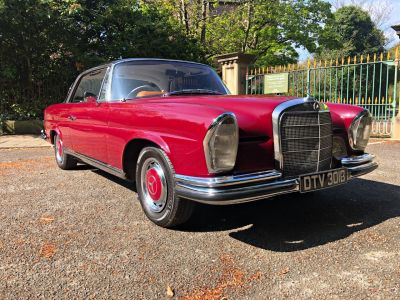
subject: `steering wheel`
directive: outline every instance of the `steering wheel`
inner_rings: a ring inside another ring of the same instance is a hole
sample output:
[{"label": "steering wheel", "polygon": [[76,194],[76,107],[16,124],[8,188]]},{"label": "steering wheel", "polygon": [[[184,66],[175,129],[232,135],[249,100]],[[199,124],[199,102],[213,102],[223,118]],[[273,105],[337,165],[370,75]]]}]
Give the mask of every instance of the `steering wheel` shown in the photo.
[{"label": "steering wheel", "polygon": [[132,98],[136,98],[137,94],[141,91],[145,90],[146,91],[162,91],[159,88],[149,85],[146,84],[146,85],[139,86],[133,89],[127,94],[125,98],[128,99]]}]

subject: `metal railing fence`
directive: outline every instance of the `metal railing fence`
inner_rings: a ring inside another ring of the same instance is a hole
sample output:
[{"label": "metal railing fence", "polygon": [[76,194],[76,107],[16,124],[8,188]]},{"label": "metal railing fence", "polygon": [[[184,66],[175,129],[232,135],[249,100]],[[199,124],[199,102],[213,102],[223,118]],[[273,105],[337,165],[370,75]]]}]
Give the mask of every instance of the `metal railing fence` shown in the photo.
[{"label": "metal railing fence", "polygon": [[399,66],[398,47],[393,55],[389,52],[385,54],[362,56],[325,61],[310,60],[303,64],[292,64],[285,66],[253,68],[248,71],[246,77],[246,94],[265,94],[265,77],[269,74],[288,74],[288,91],[286,95],[302,97],[309,95],[320,101],[357,105],[369,109],[374,119],[372,132],[374,136],[388,137],[392,135],[393,131],[394,118],[398,112],[398,104],[400,100],[400,87],[398,75]]}]

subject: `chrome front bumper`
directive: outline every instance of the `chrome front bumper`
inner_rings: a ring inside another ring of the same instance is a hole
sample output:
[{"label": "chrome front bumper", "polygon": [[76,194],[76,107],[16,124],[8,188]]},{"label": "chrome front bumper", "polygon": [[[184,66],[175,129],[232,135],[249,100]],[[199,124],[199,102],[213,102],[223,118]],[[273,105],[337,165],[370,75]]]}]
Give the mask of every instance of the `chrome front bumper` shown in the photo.
[{"label": "chrome front bumper", "polygon": [[[180,197],[207,204],[222,205],[234,204],[248,202],[263,199],[282,194],[300,191],[300,183],[298,178],[286,179],[282,179],[282,173],[274,170],[260,172],[229,176],[211,177],[212,178],[202,177],[195,177],[180,175],[175,175],[176,187],[176,194]],[[346,157],[341,160],[342,166],[347,168],[351,179],[369,173],[379,166],[374,160],[374,156],[370,154],[364,154],[359,156]]]}]

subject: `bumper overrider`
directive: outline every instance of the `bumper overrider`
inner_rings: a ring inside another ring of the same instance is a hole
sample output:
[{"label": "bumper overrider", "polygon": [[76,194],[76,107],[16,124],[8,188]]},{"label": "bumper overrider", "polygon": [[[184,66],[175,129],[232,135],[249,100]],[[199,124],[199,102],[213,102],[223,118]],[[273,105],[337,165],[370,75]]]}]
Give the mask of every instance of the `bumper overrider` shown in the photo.
[{"label": "bumper overrider", "polygon": [[[176,193],[180,197],[207,204],[222,205],[234,204],[248,202],[275,196],[276,195],[300,191],[300,178],[282,179],[282,173],[276,170],[269,170],[260,172],[229,176],[211,177],[195,177],[180,175],[175,175],[176,187]],[[374,160],[374,155],[368,154],[364,154],[359,156],[344,157],[341,161],[342,166],[348,170],[349,178],[350,179],[366,174],[376,169],[378,165]]]}]

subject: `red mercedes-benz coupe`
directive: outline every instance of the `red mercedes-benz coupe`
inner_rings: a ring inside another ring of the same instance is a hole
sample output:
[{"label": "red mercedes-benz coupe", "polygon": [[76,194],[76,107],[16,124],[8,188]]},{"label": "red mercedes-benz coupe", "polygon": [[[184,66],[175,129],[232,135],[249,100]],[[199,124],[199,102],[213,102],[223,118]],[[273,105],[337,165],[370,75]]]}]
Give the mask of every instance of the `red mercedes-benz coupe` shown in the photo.
[{"label": "red mercedes-benz coupe", "polygon": [[42,134],[54,145],[56,162],[61,169],[72,169],[79,162],[87,163],[112,174],[135,182],[142,207],[149,219],[162,227],[171,227],[184,222],[190,217],[195,202],[219,205],[233,204],[268,198],[275,195],[293,192],[308,192],[345,183],[353,178],[370,172],[377,167],[374,156],[364,152],[371,131],[371,117],[368,111],[356,106],[318,102],[311,98],[303,98],[268,96],[229,95],[229,91],[212,68],[206,65],[191,62],[157,59],[124,59],[90,69],[77,77],[64,103],[49,106],[45,111],[45,129]]}]

